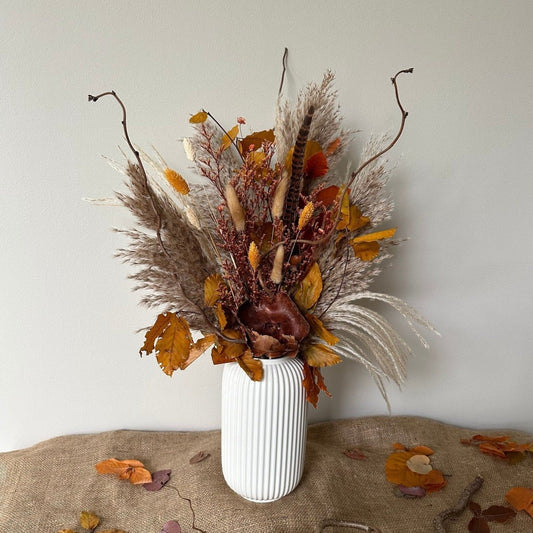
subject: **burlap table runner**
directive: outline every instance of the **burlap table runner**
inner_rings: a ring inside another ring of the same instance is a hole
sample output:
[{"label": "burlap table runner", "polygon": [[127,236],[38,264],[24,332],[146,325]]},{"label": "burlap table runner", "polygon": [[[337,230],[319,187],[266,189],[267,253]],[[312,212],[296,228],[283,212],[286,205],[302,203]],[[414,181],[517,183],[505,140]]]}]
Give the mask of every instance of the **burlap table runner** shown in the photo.
[{"label": "burlap table runner", "polygon": [[[465,486],[478,474],[482,474],[486,481],[475,499],[484,508],[493,504],[505,504],[505,493],[513,486],[533,486],[533,457],[514,465],[480,453],[476,448],[462,445],[459,439],[472,436],[480,430],[458,428],[427,419],[411,417],[370,417],[317,424],[309,427],[305,470],[302,482],[294,492],[278,502],[266,504],[253,504],[237,496],[226,486],[220,471],[220,432],[149,432],[121,430],[97,434],[58,437],[23,450],[0,454],[0,533],[55,533],[64,528],[76,529],[80,511],[89,510],[102,517],[101,529],[121,528],[129,533],[159,533],[164,523],[176,519],[184,532],[192,532],[192,516],[187,502],[179,498],[175,490],[166,487],[155,493],[111,477],[96,474],[94,464],[111,456],[120,459],[134,458],[142,461],[152,471],[168,468],[172,470],[171,484],[192,501],[196,515],[196,526],[209,533],[226,532],[303,533],[318,532],[323,519],[341,519],[368,524],[386,533],[428,533],[432,531],[432,519],[442,510],[454,505]],[[447,476],[448,484],[442,491],[415,500],[398,497],[384,475],[384,464],[394,442],[401,442],[407,445],[423,444],[435,449],[431,462]],[[533,532],[533,519],[522,511],[507,524],[490,523],[491,532]],[[472,513],[467,510],[458,520],[446,526],[448,532],[466,532]],[[367,454],[368,460],[358,461],[346,457],[342,451],[355,446]],[[510,435],[520,442],[531,441],[531,436],[521,432],[493,429],[490,433]],[[191,465],[188,460],[201,450],[212,454],[206,461]],[[327,527],[326,533],[347,532],[347,528]]]}]

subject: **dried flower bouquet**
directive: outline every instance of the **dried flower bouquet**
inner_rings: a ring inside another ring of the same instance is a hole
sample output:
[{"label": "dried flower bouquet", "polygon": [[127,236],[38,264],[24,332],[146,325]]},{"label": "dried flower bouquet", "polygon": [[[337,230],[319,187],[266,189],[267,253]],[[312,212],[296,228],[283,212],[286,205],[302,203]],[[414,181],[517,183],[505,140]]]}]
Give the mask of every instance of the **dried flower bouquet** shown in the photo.
[{"label": "dried flower bouquet", "polygon": [[[353,133],[342,129],[333,75],[327,71],[321,84],[310,84],[300,95],[294,107],[279,97],[274,128],[243,135],[244,118],[239,117],[235,126],[226,131],[209,112],[200,111],[189,119],[196,133],[183,141],[185,150],[202,179],[202,184],[189,184],[158,155],[152,158],[133,147],[128,134],[125,107],[114,91],[88,98],[93,101],[105,95],[112,95],[122,107],[124,133],[135,158],[123,170],[127,177],[127,194],[117,193],[119,201],[133,213],[142,229],[124,230],[130,245],[117,254],[135,267],[136,288],[146,291],[141,303],[161,311],[146,337],[140,353],[155,353],[159,364],[166,375],[187,367],[210,347],[214,364],[236,361],[252,380],[262,380],[262,358],[301,357],[304,365],[304,384],[308,401],[316,406],[320,390],[327,392],[320,369],[341,362],[343,357],[361,362],[372,375],[385,399],[384,379],[401,384],[405,378],[409,346],[382,315],[364,306],[364,301],[387,302],[403,316],[425,346],[425,340],[415,331],[414,322],[433,329],[425,319],[397,297],[368,291],[370,284],[380,271],[383,261],[390,257],[396,228],[380,228],[391,216],[392,202],[386,187],[390,169],[382,156],[395,145],[402,133],[407,115],[399,98],[397,77],[410,70],[401,71],[392,79],[396,100],[401,113],[401,125],[395,137],[372,138],[361,156],[363,161],[355,171],[339,174],[333,170],[347,149]],[[201,331],[203,336],[194,342],[191,329]]]}]

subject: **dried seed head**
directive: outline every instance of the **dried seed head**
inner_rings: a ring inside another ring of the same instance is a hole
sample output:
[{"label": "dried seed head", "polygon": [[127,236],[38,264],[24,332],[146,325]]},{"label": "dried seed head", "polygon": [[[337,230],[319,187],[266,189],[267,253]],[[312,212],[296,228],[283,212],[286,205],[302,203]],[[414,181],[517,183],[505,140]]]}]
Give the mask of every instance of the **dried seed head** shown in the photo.
[{"label": "dried seed head", "polygon": [[174,189],[180,194],[185,195],[189,193],[189,186],[185,180],[180,174],[173,170],[168,167],[164,169],[164,174],[167,180]]},{"label": "dried seed head", "polygon": [[272,214],[274,218],[281,218],[283,215],[285,199],[289,185],[290,181],[289,173],[285,169],[282,174],[282,177],[276,188],[273,199],[272,208]]},{"label": "dried seed head", "polygon": [[277,248],[270,277],[272,281],[277,284],[280,284],[282,280],[282,271],[284,259],[285,250],[283,245],[281,245]]},{"label": "dried seed head", "polygon": [[186,210],[186,215],[187,219],[192,226],[199,230],[201,230],[201,226],[197,216],[195,212],[194,213],[194,209],[189,206]]},{"label": "dried seed head", "polygon": [[313,202],[308,202],[301,211],[298,223],[298,231],[301,231],[309,222],[314,212],[314,206]]},{"label": "dried seed head", "polygon": [[183,146],[186,156],[190,161],[194,161],[195,159],[195,153],[194,149],[193,144],[190,138],[184,138],[182,142]]},{"label": "dried seed head", "polygon": [[245,213],[238,199],[237,194],[233,186],[228,183],[225,189],[226,202],[236,231],[240,232],[244,231],[245,227]]},{"label": "dried seed head", "polygon": [[250,244],[248,254],[248,258],[251,265],[254,271],[256,271],[257,267],[259,266],[260,260],[260,253],[258,248],[255,242],[253,240]]}]

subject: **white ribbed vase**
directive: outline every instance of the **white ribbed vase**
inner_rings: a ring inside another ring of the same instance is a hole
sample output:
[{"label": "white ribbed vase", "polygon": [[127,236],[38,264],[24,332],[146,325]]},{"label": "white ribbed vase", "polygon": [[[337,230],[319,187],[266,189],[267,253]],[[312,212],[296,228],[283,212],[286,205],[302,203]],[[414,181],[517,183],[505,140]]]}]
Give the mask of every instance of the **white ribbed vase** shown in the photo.
[{"label": "white ribbed vase", "polygon": [[303,375],[303,363],[298,359],[284,357],[276,359],[263,360],[263,380],[256,382],[252,381],[236,362],[224,364],[222,383],[221,453],[223,475],[229,487],[242,497],[255,502],[269,502],[279,499],[295,489],[302,477],[305,453],[307,422],[307,404],[302,383]]}]

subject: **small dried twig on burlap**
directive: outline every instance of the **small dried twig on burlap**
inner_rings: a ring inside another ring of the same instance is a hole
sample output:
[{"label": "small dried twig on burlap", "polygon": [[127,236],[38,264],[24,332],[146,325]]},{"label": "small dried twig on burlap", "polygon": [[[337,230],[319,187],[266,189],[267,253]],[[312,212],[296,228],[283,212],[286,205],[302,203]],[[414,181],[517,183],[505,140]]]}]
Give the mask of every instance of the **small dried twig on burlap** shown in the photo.
[{"label": "small dried twig on burlap", "polygon": [[439,513],[435,518],[433,522],[434,530],[438,533],[447,533],[444,525],[444,521],[458,517],[466,508],[471,498],[481,487],[483,485],[484,479],[481,475],[477,475],[475,479],[464,489],[456,505]]},{"label": "small dried twig on burlap", "polygon": [[322,533],[326,528],[331,527],[343,527],[355,529],[366,532],[371,533],[381,533],[380,530],[364,524],[356,522],[340,520],[326,519],[321,522],[320,529],[320,533]]}]

